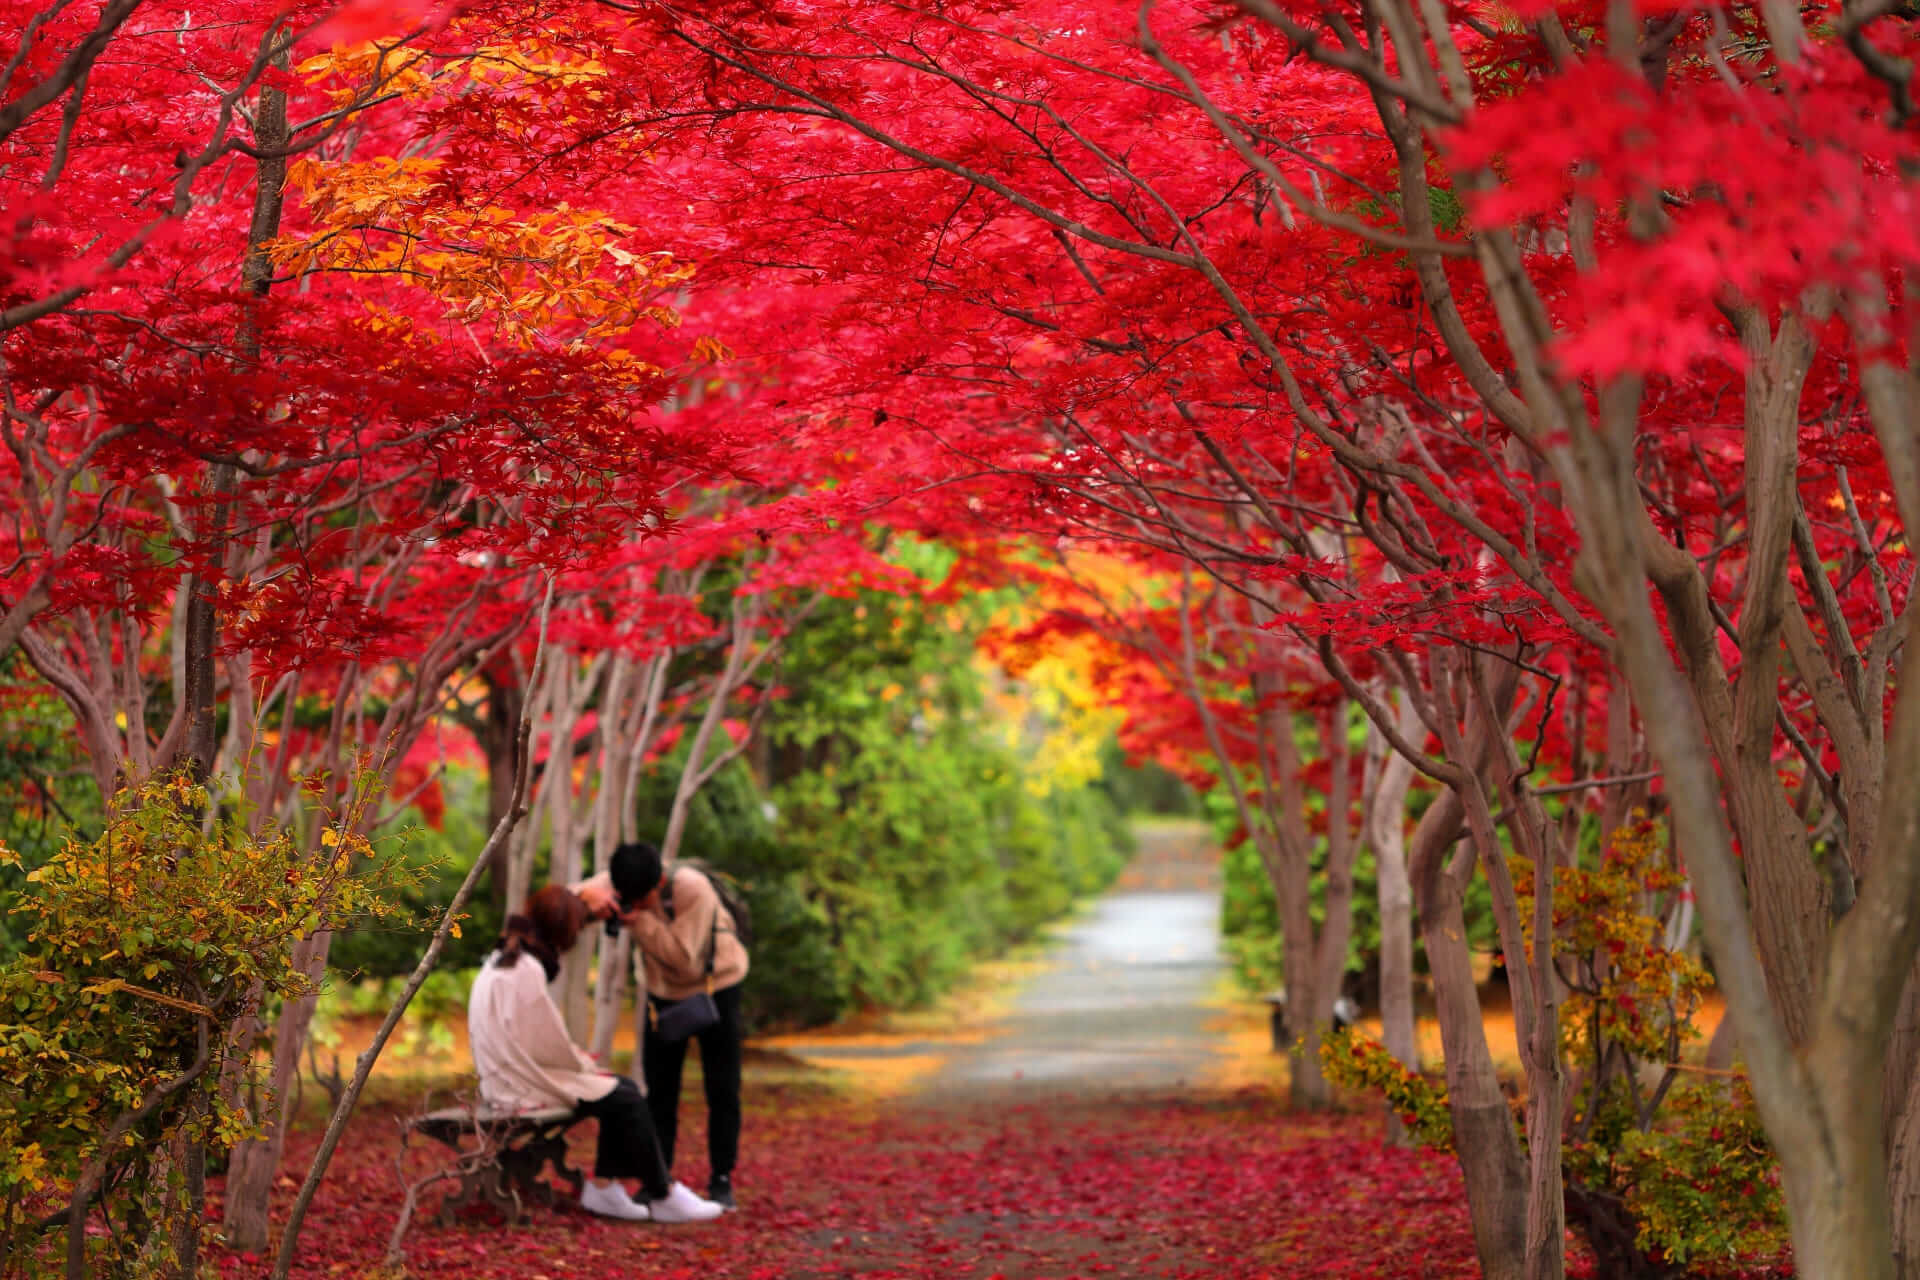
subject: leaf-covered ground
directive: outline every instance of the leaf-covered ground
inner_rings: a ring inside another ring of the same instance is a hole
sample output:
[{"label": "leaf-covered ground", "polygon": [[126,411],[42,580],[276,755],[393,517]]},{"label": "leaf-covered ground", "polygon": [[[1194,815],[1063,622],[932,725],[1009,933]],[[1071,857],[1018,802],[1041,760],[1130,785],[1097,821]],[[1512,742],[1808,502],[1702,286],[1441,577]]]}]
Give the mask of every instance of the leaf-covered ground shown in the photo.
[{"label": "leaf-covered ground", "polygon": [[[936,1099],[875,1101],[849,1090],[769,1071],[782,1079],[749,1085],[747,1131],[737,1178],[740,1212],[713,1224],[669,1228],[598,1220],[570,1206],[537,1210],[517,1229],[493,1221],[442,1229],[430,1217],[416,1222],[405,1240],[405,1266],[412,1275],[558,1280],[561,1276],[740,1277],[744,1280],[849,1276],[983,1278],[1323,1276],[1438,1279],[1477,1276],[1458,1174],[1448,1159],[1383,1147],[1374,1121],[1356,1116],[1298,1118],[1261,1090],[1201,1097],[1057,1097],[1009,1106],[943,1105]],[[296,1275],[339,1277],[377,1271],[402,1198],[396,1159],[399,1108],[387,1105],[358,1118],[308,1219]],[[699,1107],[688,1107],[680,1178],[699,1188],[706,1177]],[[221,1273],[237,1279],[265,1272],[261,1260],[222,1254]],[[288,1170],[303,1169],[317,1135],[303,1131],[290,1140]],[[437,1159],[434,1148],[415,1140],[404,1161],[416,1177]],[[591,1159],[590,1122],[573,1131],[575,1156]]]},{"label": "leaf-covered ground", "polygon": [[[1384,1146],[1376,1112],[1307,1116],[1286,1110],[1283,1061],[1273,1055],[1262,1005],[1215,998],[1205,969],[1178,993],[1153,974],[1175,956],[1208,952],[1215,913],[1209,905],[1194,937],[1157,936],[1136,918],[1096,907],[1033,953],[982,968],[973,986],[924,1014],[890,1016],[879,1025],[756,1040],[747,1065],[746,1124],[736,1181],[741,1211],[710,1225],[665,1227],[598,1220],[571,1207],[536,1208],[526,1225],[437,1226],[435,1190],[404,1240],[404,1268],[413,1276],[516,1280],[641,1276],[663,1280],[826,1280],[833,1277],[1047,1280],[1075,1278],[1437,1280],[1478,1277],[1460,1177],[1451,1157]],[[307,1220],[296,1275],[353,1278],[378,1271],[403,1197],[400,1168],[416,1180],[444,1161],[444,1149],[417,1139],[402,1148],[399,1123],[428,1090],[398,1062],[375,1077],[382,1102],[358,1115]],[[1179,894],[1215,894],[1215,853],[1203,828],[1145,832],[1140,856],[1113,896],[1154,894],[1162,934]],[[704,1122],[697,1081],[689,1078],[677,1175],[696,1190],[705,1186]],[[291,1136],[278,1208],[283,1211],[317,1141],[316,1121]],[[1058,1064],[1063,1046],[1080,1050],[1074,1073],[1043,1084],[1022,1068]],[[223,1278],[250,1280],[266,1273],[263,1261],[219,1254]],[[442,1073],[467,1067],[457,1038],[432,1054]],[[574,1163],[591,1161],[592,1122],[572,1131]],[[1511,1058],[1512,1028],[1493,1010],[1488,1034]],[[1168,1046],[1194,1040],[1210,1065],[1201,1073]],[[1138,1085],[1140,1061],[1164,1067],[1158,1084]],[[1592,1268],[1575,1247],[1568,1271],[1586,1277]],[[1199,1001],[1213,1016],[1186,1017],[1179,1002]],[[1139,1045],[1146,1034],[1148,1053],[1086,1053]],[[1162,1005],[1138,1004],[1146,989],[1159,990]]]}]

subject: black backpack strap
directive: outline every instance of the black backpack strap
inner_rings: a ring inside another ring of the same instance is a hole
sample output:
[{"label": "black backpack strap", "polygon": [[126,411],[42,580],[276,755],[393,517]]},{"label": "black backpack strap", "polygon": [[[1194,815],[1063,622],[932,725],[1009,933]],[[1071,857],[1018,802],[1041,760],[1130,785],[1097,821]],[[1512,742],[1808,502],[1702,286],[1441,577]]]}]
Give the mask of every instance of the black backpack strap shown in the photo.
[{"label": "black backpack strap", "polygon": [[672,889],[673,878],[680,869],[690,869],[707,878],[716,900],[715,912],[710,930],[708,951],[704,971],[710,992],[717,944],[717,929],[719,916],[725,908],[725,901],[714,878],[704,868],[681,862],[665,874],[662,885],[661,904],[670,922],[675,918]]},{"label": "black backpack strap", "polygon": [[[709,943],[705,968],[706,987],[709,995],[712,994],[714,965],[717,946],[717,928],[719,916],[724,908],[724,902],[711,876],[707,875],[709,886],[715,898],[714,913],[710,924]],[[706,875],[701,869],[694,868],[699,874]]]}]

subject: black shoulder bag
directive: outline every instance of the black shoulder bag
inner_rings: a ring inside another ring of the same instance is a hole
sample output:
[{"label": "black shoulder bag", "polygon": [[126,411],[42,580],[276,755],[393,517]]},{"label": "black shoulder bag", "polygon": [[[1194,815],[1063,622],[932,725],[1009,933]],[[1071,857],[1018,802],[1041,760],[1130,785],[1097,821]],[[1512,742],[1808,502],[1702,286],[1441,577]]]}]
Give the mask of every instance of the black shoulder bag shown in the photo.
[{"label": "black shoulder bag", "polygon": [[719,907],[717,901],[710,935],[705,970],[705,990],[676,1001],[664,1001],[649,997],[649,1019],[651,1028],[656,1035],[669,1042],[683,1041],[718,1023],[720,1016],[713,994],[713,969]]}]

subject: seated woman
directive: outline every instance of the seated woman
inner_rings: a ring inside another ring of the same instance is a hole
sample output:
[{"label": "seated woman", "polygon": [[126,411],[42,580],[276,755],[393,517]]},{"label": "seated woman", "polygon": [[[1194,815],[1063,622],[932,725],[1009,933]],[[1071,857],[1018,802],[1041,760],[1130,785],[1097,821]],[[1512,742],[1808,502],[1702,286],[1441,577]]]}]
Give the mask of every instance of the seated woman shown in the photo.
[{"label": "seated woman", "polygon": [[[564,886],[550,885],[531,895],[522,914],[509,916],[498,948],[482,966],[473,986],[468,1007],[469,1035],[483,1100],[492,1108],[513,1111],[568,1107],[598,1120],[598,1143],[593,1175],[583,1187],[580,1204],[589,1212],[609,1217],[670,1223],[705,1221],[719,1216],[723,1208],[669,1178],[644,1098],[633,1081],[604,1071],[571,1040],[547,984],[559,973],[559,959],[574,943],[587,914],[583,903]],[[636,1202],[623,1182],[630,1178],[640,1181],[646,1203]]]}]

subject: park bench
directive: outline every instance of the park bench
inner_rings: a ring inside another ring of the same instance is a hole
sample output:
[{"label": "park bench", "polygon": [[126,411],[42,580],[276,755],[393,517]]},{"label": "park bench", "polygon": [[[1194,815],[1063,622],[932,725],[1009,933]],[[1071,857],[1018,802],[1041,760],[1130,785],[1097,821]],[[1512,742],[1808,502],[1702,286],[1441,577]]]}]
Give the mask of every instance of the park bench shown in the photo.
[{"label": "park bench", "polygon": [[555,1185],[539,1176],[549,1165],[557,1178],[568,1184],[577,1199],[583,1185],[583,1174],[567,1164],[566,1132],[583,1117],[568,1107],[522,1112],[501,1112],[461,1105],[430,1112],[412,1119],[408,1128],[455,1151],[460,1185],[443,1199],[438,1219],[447,1226],[472,1205],[487,1204],[501,1213],[516,1226],[530,1204],[553,1205],[556,1201]]},{"label": "park bench", "polygon": [[[1288,1020],[1288,998],[1284,987],[1265,994],[1263,1000],[1269,1007],[1270,1031],[1272,1050],[1277,1053],[1288,1052],[1295,1037]],[[1335,1002],[1332,1014],[1332,1025],[1335,1031],[1355,1025],[1360,1015],[1358,1003],[1343,994]]]}]

